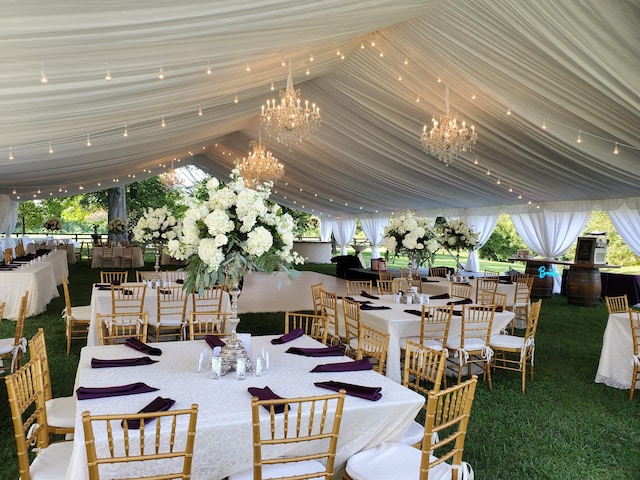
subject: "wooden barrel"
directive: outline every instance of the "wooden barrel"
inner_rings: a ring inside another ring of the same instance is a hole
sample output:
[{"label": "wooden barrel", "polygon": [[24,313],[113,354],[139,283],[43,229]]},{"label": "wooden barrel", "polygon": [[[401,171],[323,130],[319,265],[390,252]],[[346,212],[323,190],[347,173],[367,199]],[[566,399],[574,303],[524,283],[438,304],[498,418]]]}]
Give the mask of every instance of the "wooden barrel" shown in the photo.
[{"label": "wooden barrel", "polygon": [[[552,295],[554,281],[552,276],[546,274],[546,272],[552,272],[554,268],[553,264],[542,262],[534,262],[528,261],[525,272],[526,273],[535,276],[531,292],[531,297],[540,298],[550,298]],[[541,274],[541,267],[545,268],[544,269]]]},{"label": "wooden barrel", "polygon": [[566,291],[568,303],[573,304],[587,306],[595,306],[599,305],[601,292],[602,289],[600,272],[598,268],[579,267],[572,265],[569,270],[567,287]]}]

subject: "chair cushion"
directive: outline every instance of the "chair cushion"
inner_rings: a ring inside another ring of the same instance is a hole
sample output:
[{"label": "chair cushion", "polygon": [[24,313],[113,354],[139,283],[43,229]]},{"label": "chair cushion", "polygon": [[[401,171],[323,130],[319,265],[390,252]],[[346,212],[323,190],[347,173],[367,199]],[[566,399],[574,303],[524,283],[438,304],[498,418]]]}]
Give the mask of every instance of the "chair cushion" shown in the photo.
[{"label": "chair cushion", "polygon": [[[422,344],[436,350],[440,351],[443,348],[441,343],[437,340],[430,339],[426,339]],[[415,337],[402,337],[400,340],[400,347],[405,350],[406,346],[407,340],[420,344],[420,337],[419,336]]]},{"label": "chair cushion", "polygon": [[[486,345],[483,339],[476,338],[465,339],[465,344],[464,349],[467,351],[478,351],[483,349]],[[460,349],[461,337],[459,336],[455,336],[447,341],[447,348],[454,350]]]},{"label": "chair cushion", "polygon": [[401,443],[409,445],[414,445],[423,440],[424,434],[424,426],[419,423],[415,421],[412,422],[400,441]]},{"label": "chair cushion", "polygon": [[51,444],[45,449],[41,450],[40,454],[34,459],[30,467],[31,480],[59,480],[65,478],[72,453],[74,441],[58,442]]},{"label": "chair cushion", "polygon": [[4,354],[12,352],[14,348],[14,344],[15,340],[14,338],[3,338],[5,339],[0,339],[0,354]]},{"label": "chair cushion", "polygon": [[510,335],[493,335],[490,340],[490,347],[500,348],[521,349],[524,343],[524,338]]},{"label": "chair cushion", "polygon": [[[354,480],[378,480],[383,479],[406,480],[420,480],[420,466],[422,451],[407,444],[392,442],[386,442],[376,447],[362,451],[352,456],[347,462],[346,471]],[[451,480],[451,468],[450,464],[442,463],[429,472],[429,480]]]},{"label": "chair cushion", "polygon": [[65,428],[75,428],[76,404],[74,397],[69,396],[67,397],[57,397],[46,401],[46,408],[47,422],[50,426]]},{"label": "chair cushion", "polygon": [[84,306],[72,306],[72,315],[74,319],[79,320],[85,320],[89,321],[91,318],[91,305],[86,305]]},{"label": "chair cushion", "polygon": [[[263,479],[277,478],[286,477],[324,471],[324,465],[314,459],[305,461],[283,464],[269,465],[263,466]],[[253,469],[249,469],[239,473],[230,475],[227,480],[253,480]],[[321,476],[312,478],[311,480],[320,480],[326,478],[322,474]]]}]

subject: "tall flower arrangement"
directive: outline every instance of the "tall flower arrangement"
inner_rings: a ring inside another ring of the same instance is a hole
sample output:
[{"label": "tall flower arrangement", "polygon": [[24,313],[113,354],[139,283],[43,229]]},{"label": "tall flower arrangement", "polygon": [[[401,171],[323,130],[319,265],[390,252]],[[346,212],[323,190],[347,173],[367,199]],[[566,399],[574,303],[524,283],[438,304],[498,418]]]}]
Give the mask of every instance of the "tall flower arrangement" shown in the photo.
[{"label": "tall flower arrangement", "polygon": [[164,206],[156,209],[149,207],[137,223],[133,230],[134,240],[143,243],[165,243],[178,237],[180,230],[179,222],[170,210]]},{"label": "tall flower arrangement", "polygon": [[44,228],[49,231],[55,231],[60,230],[62,229],[62,225],[59,219],[55,217],[50,217],[50,218],[46,220],[43,224],[43,228]]},{"label": "tall flower arrangement", "polygon": [[448,249],[458,253],[462,250],[472,250],[477,244],[478,235],[474,230],[467,225],[466,221],[459,219],[452,219],[441,226],[440,240],[443,246]]},{"label": "tall flower arrangement", "polygon": [[127,226],[126,222],[122,219],[118,217],[113,219],[108,223],[108,231],[111,232],[118,233],[122,233],[126,231],[127,230]]},{"label": "tall flower arrangement", "polygon": [[435,233],[430,227],[428,219],[414,216],[411,212],[393,218],[389,224],[384,228],[384,240],[382,246],[386,248],[387,252],[397,256],[403,253],[409,255],[410,263],[415,261],[417,265],[432,264],[437,250],[440,246],[438,239]]},{"label": "tall flower arrangement", "polygon": [[206,200],[195,200],[185,213],[181,235],[168,243],[169,252],[175,258],[188,260],[185,289],[205,287],[224,282],[227,275],[236,285],[247,271],[257,271],[269,273],[276,271],[286,271],[290,277],[295,274],[290,265],[303,263],[303,258],[293,251],[293,236],[294,220],[290,215],[282,212],[280,206],[268,200],[271,190],[271,183],[266,183],[254,190],[246,188],[237,168],[231,172],[231,181],[225,185],[214,177],[207,182]]}]

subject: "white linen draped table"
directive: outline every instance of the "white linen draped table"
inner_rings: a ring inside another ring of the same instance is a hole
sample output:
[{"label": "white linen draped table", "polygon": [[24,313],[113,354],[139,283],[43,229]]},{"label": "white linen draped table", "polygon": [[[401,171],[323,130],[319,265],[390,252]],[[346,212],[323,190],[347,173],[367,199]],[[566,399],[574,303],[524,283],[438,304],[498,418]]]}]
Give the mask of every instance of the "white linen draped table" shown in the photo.
[{"label": "white linen draped table", "polygon": [[13,320],[17,320],[21,298],[28,289],[29,293],[26,312],[27,317],[39,314],[46,310],[46,307],[51,300],[59,296],[56,279],[54,272],[54,261],[36,261],[33,265],[25,264],[24,268],[20,268],[10,271],[0,271],[0,302],[6,302],[4,313],[4,318]]},{"label": "white linen draped table", "polygon": [[[451,281],[441,277],[422,277],[421,278],[431,280],[427,282],[423,281],[422,284],[422,293],[430,295],[438,295],[450,293]],[[513,307],[516,286],[515,283],[509,283],[499,282],[496,292],[506,294],[507,298],[507,302],[506,307]],[[472,287],[472,297],[475,301],[476,289],[476,282],[473,278],[468,281]],[[405,277],[400,279],[403,283],[403,290],[407,291],[407,285]]]},{"label": "white linen draped table", "polygon": [[76,246],[70,243],[64,244],[50,244],[34,243],[30,243],[27,247],[27,253],[35,253],[37,249],[44,249],[52,251],[57,250],[66,250],[67,260],[67,264],[75,264],[77,260],[76,257]]},{"label": "white linen draped table", "polygon": [[[133,253],[132,268],[139,268],[144,266],[144,248],[135,246],[133,248]],[[102,268],[102,246],[93,246],[93,255],[91,267],[94,268]],[[123,251],[124,247],[118,246],[113,247],[114,264],[114,268],[121,268],[121,262],[123,255]]]},{"label": "white linen draped table", "polygon": [[[629,313],[614,313],[609,315],[607,325],[604,332],[603,341],[600,359],[595,379],[595,383],[603,383],[610,387],[621,389],[630,389],[631,386],[633,345]],[[640,384],[637,384],[636,390],[640,389]]]},{"label": "white linen draped table", "polygon": [[[110,359],[140,357],[145,355],[122,345],[82,348],[75,386],[102,387],[127,384],[141,381],[160,390],[142,394],[77,401],[74,450],[66,478],[77,480],[87,479],[86,455],[81,417],[83,411],[99,414],[137,412],[157,396],[168,397],[176,401],[172,409],[188,409],[194,403],[199,405],[192,470],[192,480],[216,480],[252,467],[251,396],[246,388],[268,386],[281,397],[317,396],[333,392],[316,386],[314,382],[331,380],[381,388],[382,398],[374,401],[346,395],[336,457],[336,470],[341,470],[349,457],[362,449],[373,447],[385,441],[399,440],[425,401],[422,396],[370,370],[338,373],[310,373],[311,369],[319,364],[350,361],[344,356],[313,358],[284,353],[290,346],[305,347],[323,347],[319,343],[305,335],[283,345],[271,345],[270,340],[276,336],[250,338],[250,351],[259,352],[263,348],[270,353],[270,370],[259,378],[248,373],[245,380],[237,381],[235,372],[229,372],[218,380],[213,380],[209,371],[197,374],[196,367],[200,352],[211,351],[204,340],[150,344],[162,348],[162,356],[150,357],[160,362],[150,365],[130,367],[91,369],[91,358]],[[120,465],[103,470],[103,478],[123,477]],[[96,435],[96,449],[106,452],[106,434],[99,431]],[[299,452],[303,445],[293,444],[286,448],[278,447],[280,454]],[[179,426],[179,434],[184,434],[187,426],[185,422]],[[137,466],[136,475],[151,474]],[[121,426],[114,424],[116,437]],[[265,422],[269,414],[264,410]]]},{"label": "white linen draped table", "polygon": [[[360,310],[361,321],[365,324],[383,332],[390,334],[390,338],[386,364],[386,376],[397,382],[402,382],[401,363],[401,352],[400,339],[407,337],[419,337],[421,317],[404,311],[408,309],[415,310],[421,310],[423,305],[415,304],[395,304],[393,295],[381,295],[379,300],[369,299],[359,296],[353,296],[354,299],[359,301],[370,300],[374,306],[386,306],[390,309],[374,310]],[[514,313],[510,311],[495,312],[492,328],[492,335],[500,333],[514,317]],[[449,339],[461,334],[461,317],[454,315],[451,321],[449,332]],[[461,299],[435,299],[430,301],[430,305],[446,305],[446,302],[460,300]],[[339,305],[339,321],[344,322],[342,305]],[[462,310],[462,305],[453,306],[457,310]]]},{"label": "white linen draped table", "polygon": [[[87,346],[97,346],[99,343],[99,336],[97,327],[96,314],[112,314],[112,308],[111,289],[100,290],[94,283],[91,300],[91,318],[87,340]],[[157,300],[158,288],[147,288],[145,295],[143,310],[149,312],[148,319],[150,325],[156,324],[157,315]],[[229,293],[223,292],[221,311],[231,311],[231,303]],[[187,321],[193,305],[191,297],[187,301],[186,315]],[[121,285],[124,289],[128,285],[138,285],[140,284],[128,282]]]}]

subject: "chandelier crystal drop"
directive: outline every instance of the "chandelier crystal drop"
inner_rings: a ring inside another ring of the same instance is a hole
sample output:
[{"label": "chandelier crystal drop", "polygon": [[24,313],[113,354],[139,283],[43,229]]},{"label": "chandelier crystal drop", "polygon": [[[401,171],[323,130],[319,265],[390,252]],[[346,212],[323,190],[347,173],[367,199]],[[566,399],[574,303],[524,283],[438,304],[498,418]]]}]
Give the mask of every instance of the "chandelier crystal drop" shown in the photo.
[{"label": "chandelier crystal drop", "polygon": [[455,115],[449,114],[449,100],[448,87],[445,87],[446,113],[439,116],[439,120],[432,118],[432,128],[427,131],[427,125],[424,126],[421,138],[422,145],[426,153],[437,156],[439,160],[447,165],[451,164],[457,157],[461,153],[471,151],[477,140],[478,136],[474,126],[468,127],[463,120],[460,124]]},{"label": "chandelier crystal drop", "polygon": [[311,103],[307,100],[302,101],[300,97],[301,93],[299,89],[295,90],[293,86],[291,62],[290,60],[286,91],[280,91],[280,102],[275,99],[267,100],[267,104],[262,106],[262,111],[260,117],[260,123],[266,135],[270,138],[289,147],[307,139],[321,126],[321,120],[319,108],[315,103]]},{"label": "chandelier crystal drop", "polygon": [[244,180],[244,184],[248,188],[254,189],[266,182],[270,182],[274,183],[284,175],[284,166],[267,149],[267,145],[261,141],[261,136],[258,141],[251,141],[250,145],[253,149],[249,156],[245,158],[240,162],[239,167],[240,173]]}]

